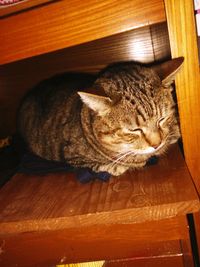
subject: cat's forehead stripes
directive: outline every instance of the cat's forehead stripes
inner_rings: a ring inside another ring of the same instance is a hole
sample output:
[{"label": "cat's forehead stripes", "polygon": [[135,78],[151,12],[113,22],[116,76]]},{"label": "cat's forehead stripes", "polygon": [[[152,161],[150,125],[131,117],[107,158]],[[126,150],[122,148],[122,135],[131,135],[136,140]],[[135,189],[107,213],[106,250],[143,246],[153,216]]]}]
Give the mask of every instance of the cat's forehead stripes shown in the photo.
[{"label": "cat's forehead stripes", "polygon": [[145,117],[145,121],[147,116],[151,117],[152,116],[156,113],[156,103],[154,102],[154,98],[155,94],[154,94],[152,89],[154,81],[149,77],[144,75],[138,68],[136,68],[131,72],[132,71],[127,72],[123,71],[116,73],[112,79],[112,80],[116,87],[116,90],[123,96],[132,103],[137,104],[137,106],[142,106],[142,108],[144,112],[142,112],[142,116]]}]

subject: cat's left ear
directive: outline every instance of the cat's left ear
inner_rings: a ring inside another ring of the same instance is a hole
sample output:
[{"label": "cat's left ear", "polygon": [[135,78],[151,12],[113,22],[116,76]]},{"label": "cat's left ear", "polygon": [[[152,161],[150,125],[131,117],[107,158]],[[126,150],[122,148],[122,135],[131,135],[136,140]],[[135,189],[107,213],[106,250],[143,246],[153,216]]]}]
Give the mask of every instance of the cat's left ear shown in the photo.
[{"label": "cat's left ear", "polygon": [[97,113],[101,116],[105,115],[109,110],[110,110],[112,101],[111,100],[109,97],[102,96],[96,95],[90,93],[82,92],[78,92],[78,93],[81,98],[82,102],[88,106],[91,109]]},{"label": "cat's left ear", "polygon": [[176,74],[178,73],[184,61],[184,59],[183,57],[179,57],[165,62],[152,68],[156,71],[160,78],[164,87],[168,87],[174,82]]}]

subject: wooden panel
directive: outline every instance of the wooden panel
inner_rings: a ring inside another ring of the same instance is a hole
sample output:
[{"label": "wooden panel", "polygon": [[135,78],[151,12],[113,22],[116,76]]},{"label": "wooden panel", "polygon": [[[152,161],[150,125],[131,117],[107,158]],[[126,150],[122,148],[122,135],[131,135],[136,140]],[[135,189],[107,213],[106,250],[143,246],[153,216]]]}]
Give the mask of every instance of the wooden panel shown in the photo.
[{"label": "wooden panel", "polygon": [[[0,235],[0,242],[3,252],[0,256],[2,265],[12,267],[17,266],[21,267],[36,266],[54,266],[62,263],[79,262],[103,260],[109,260],[129,258],[134,258],[138,259],[151,258],[162,256],[178,256],[182,255],[179,240],[172,240],[175,238],[186,237],[181,232],[180,228],[187,230],[183,220],[168,219],[163,221],[149,223],[138,225],[139,224],[108,225],[104,224],[100,226],[82,227],[71,229],[55,231],[35,232],[26,233],[14,235]],[[138,230],[140,233],[140,238],[137,237]]]},{"label": "wooden panel", "polygon": [[2,3],[2,7],[0,4],[0,17],[7,16],[17,12],[26,11],[24,10],[29,9],[38,6],[38,5],[42,5],[50,2],[54,0],[27,0],[25,1],[19,2],[16,4],[11,4],[3,5]]},{"label": "wooden panel", "polygon": [[184,266],[190,267],[194,267],[193,255],[192,254],[190,241],[191,243],[191,241],[188,237],[188,239],[181,240],[181,248],[183,255]]},{"label": "wooden panel", "polygon": [[169,152],[167,157],[163,157],[158,164],[147,167],[142,171],[128,172],[120,177],[113,177],[106,184],[101,181],[97,181],[82,185],[75,179],[74,174],[51,174],[44,176],[17,174],[0,190],[0,233],[13,233],[40,230],[70,228],[76,226],[87,226],[95,224],[118,223],[135,223],[161,219],[188,213],[191,213],[199,210],[199,200],[189,175],[183,159],[177,146],[173,146]]},{"label": "wooden panel", "polygon": [[135,267],[133,266],[142,267],[186,267],[184,266],[190,267],[186,265],[185,265],[183,261],[182,255],[170,255],[172,256],[160,257],[156,257],[145,259],[147,258],[128,260],[124,260],[109,262],[107,263],[106,261],[105,265],[102,266],[104,267]]},{"label": "wooden panel", "polygon": [[176,90],[177,94],[180,118],[184,149],[185,156],[188,167],[199,192],[200,192],[200,156],[199,152],[200,150],[200,124],[199,120],[200,108],[200,77],[198,57],[197,41],[194,17],[193,4],[193,0],[165,0],[165,2],[171,47],[172,55],[173,57],[184,56],[185,60],[183,70],[177,75],[176,84]]},{"label": "wooden panel", "polygon": [[[197,248],[199,256],[200,257],[200,212],[196,213],[195,212],[194,217],[195,228],[196,232],[197,244],[198,247]],[[200,258],[198,259],[200,260]]]},{"label": "wooden panel", "polygon": [[76,263],[69,264],[59,265],[61,264],[55,266],[58,267],[104,267],[105,261],[94,261],[96,262],[92,262]]},{"label": "wooden panel", "polygon": [[6,65],[0,67],[0,82],[1,86],[0,93],[0,137],[4,137],[15,132],[15,116],[19,101],[26,91],[39,81],[55,74],[67,71],[96,72],[108,64],[119,61],[133,60],[145,63],[149,63],[162,60],[169,59],[170,55],[170,51],[167,27],[166,22],[148,27],[144,27],[98,40],[74,47],[62,50],[58,52],[51,53],[26,60]]},{"label": "wooden panel", "polygon": [[100,1],[94,0],[83,1],[81,0],[70,0],[66,1],[57,1],[39,8],[32,10],[13,16],[5,18],[0,21],[1,35],[0,44],[0,65],[25,58],[34,56],[83,43],[119,33],[132,29],[156,23],[165,21],[164,5],[162,0],[154,0],[148,1],[142,0],[136,0],[132,1],[126,0],[121,1],[115,0]]}]

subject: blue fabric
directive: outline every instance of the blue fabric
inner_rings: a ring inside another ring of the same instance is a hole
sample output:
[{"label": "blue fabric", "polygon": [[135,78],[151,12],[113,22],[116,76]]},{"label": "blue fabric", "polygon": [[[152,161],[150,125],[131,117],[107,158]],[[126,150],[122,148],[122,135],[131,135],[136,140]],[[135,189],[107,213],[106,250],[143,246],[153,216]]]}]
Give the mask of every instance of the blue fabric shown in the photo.
[{"label": "blue fabric", "polygon": [[17,171],[19,173],[34,174],[43,175],[48,173],[59,172],[72,172],[76,174],[76,178],[82,183],[85,183],[98,179],[102,181],[108,181],[111,176],[108,172],[100,172],[98,173],[94,172],[88,168],[75,168],[69,164],[65,163],[52,161],[44,159],[31,153],[26,153],[22,158],[22,159]]}]

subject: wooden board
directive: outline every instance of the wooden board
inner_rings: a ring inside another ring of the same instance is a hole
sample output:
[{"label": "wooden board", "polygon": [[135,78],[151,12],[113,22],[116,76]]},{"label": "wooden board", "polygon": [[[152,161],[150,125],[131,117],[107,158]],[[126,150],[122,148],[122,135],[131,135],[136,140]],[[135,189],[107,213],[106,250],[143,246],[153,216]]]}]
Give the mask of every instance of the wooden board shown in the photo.
[{"label": "wooden board", "polygon": [[38,55],[72,46],[130,30],[133,29],[165,21],[165,14],[163,0],[150,0],[152,1],[138,0],[133,1],[125,0],[121,1],[115,0],[100,1],[92,0],[85,1],[79,0],[69,0],[67,1],[56,1],[42,7],[1,19],[0,24],[1,33],[0,38],[0,64],[3,64]]},{"label": "wooden board", "polygon": [[200,194],[200,153],[199,155],[200,147],[200,123],[199,119],[200,109],[200,73],[198,57],[197,38],[196,34],[195,21],[193,6],[193,0],[165,0],[165,4],[166,10],[172,56],[173,57],[183,56],[185,59],[183,69],[177,76],[176,83],[176,87],[182,135],[184,148],[185,158],[189,169],[197,188]]},{"label": "wooden board", "polygon": [[[124,226],[126,229],[124,237],[118,235],[120,224],[119,227],[109,227],[108,231],[103,232],[96,229],[99,236],[95,237],[95,229],[93,226],[92,232],[87,229],[81,230],[81,236],[79,231],[64,231],[54,232],[50,231],[46,232],[36,232],[23,234],[15,236],[0,237],[1,247],[4,252],[0,255],[1,263],[1,267],[13,267],[17,265],[20,267],[32,267],[38,266],[47,267],[67,263],[105,260],[107,261],[112,260],[132,258],[144,260],[147,262],[152,258],[159,258],[178,257],[183,255],[180,246],[180,242],[177,240],[158,242],[154,239],[154,241],[143,240],[143,242],[134,241],[134,231],[129,231],[135,227]],[[162,221],[160,227],[163,230],[162,228]],[[148,228],[147,224],[144,229]],[[138,229],[142,232],[142,228]],[[128,231],[130,232],[128,236]],[[145,233],[143,237],[145,238]]]},{"label": "wooden board", "polygon": [[[112,178],[107,182],[97,181],[86,184],[81,184],[77,182],[73,174],[51,174],[43,176],[17,174],[0,190],[0,247],[2,252],[0,256],[1,261],[5,266],[14,267],[17,263],[19,267],[38,266],[49,266],[61,263],[80,262],[98,260],[109,260],[129,258],[135,258],[137,264],[137,258],[144,258],[139,262],[147,262],[144,257],[149,257],[150,262],[154,262],[151,258],[163,255],[163,258],[174,257],[174,261],[168,261],[174,264],[179,262],[179,256],[182,260],[182,246],[178,240],[189,240],[188,226],[185,214],[199,211],[199,200],[183,159],[177,146],[175,146],[169,151],[168,156],[161,159],[157,165],[151,166],[142,171],[138,171]],[[185,241],[185,250],[187,254],[187,262],[191,257]],[[158,265],[162,262],[158,260]]]},{"label": "wooden board", "polygon": [[[182,255],[169,255],[171,256],[161,257],[157,257],[136,259],[120,260],[118,261],[106,262],[104,266],[102,267],[135,267],[133,266],[142,267],[183,267],[185,266],[183,260]],[[188,264],[187,267],[189,267]]]},{"label": "wooden board", "polygon": [[4,4],[0,5],[0,17],[2,17],[7,16],[12,14],[21,12],[31,8],[39,7],[38,6],[46,4],[54,0],[24,0],[26,1],[22,1],[12,4]]},{"label": "wooden board", "polygon": [[194,212],[199,210],[199,202],[198,197],[183,159],[177,146],[174,146],[167,156],[161,159],[158,164],[146,168],[142,171],[128,172],[120,177],[113,177],[107,182],[97,181],[86,184],[81,184],[75,179],[74,174],[51,174],[44,176],[17,174],[0,191],[0,234],[9,233],[17,233],[31,231],[53,230],[64,229],[72,227],[88,226],[96,224],[129,223],[136,223],[162,219]]},{"label": "wooden board", "polygon": [[57,73],[69,71],[94,72],[98,71],[108,64],[119,61],[133,60],[145,63],[151,63],[155,61],[162,61],[170,57],[170,50],[167,27],[166,23],[162,23],[149,27],[149,26],[133,30],[84,44],[69,48],[56,52],[47,54],[6,65],[0,66],[0,137],[5,137],[15,132],[16,120],[16,112],[20,100],[25,93],[29,89],[38,82]]}]

